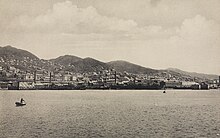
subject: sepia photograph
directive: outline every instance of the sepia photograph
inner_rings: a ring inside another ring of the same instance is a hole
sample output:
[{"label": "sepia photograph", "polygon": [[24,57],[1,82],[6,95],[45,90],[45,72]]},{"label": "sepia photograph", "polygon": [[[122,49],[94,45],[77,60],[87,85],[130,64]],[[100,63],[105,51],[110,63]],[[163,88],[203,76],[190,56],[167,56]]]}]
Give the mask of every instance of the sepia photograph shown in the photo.
[{"label": "sepia photograph", "polygon": [[220,0],[0,0],[0,138],[126,138],[220,138]]}]

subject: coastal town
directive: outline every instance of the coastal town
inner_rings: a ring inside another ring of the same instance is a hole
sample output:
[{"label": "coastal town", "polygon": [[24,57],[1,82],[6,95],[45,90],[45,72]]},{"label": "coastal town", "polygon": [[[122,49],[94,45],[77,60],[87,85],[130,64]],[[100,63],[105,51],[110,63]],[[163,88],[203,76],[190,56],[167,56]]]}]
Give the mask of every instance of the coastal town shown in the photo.
[{"label": "coastal town", "polygon": [[220,87],[219,82],[220,78],[213,80],[206,80],[206,81],[196,78],[192,79],[192,78],[181,78],[172,75],[165,72],[155,75],[138,74],[134,74],[126,72],[118,72],[113,69],[109,70],[104,70],[97,72],[81,73],[77,73],[66,71],[56,71],[52,72],[43,69],[39,70],[32,71],[23,71],[11,66],[6,67],[0,67],[0,89],[5,89],[12,90],[10,89],[19,90],[45,90],[49,89],[56,90],[72,90],[95,89],[193,89],[198,90],[203,89],[201,90],[208,89],[216,89]]},{"label": "coastal town", "polygon": [[0,47],[0,89],[13,90],[73,90],[96,89],[193,89],[197,90],[218,89],[220,85],[220,76],[214,75],[185,72],[175,69],[170,69],[158,70],[145,67],[125,61],[118,61],[104,62],[91,58],[82,58],[70,55],[66,55],[47,60],[39,58],[30,52],[10,46],[3,47]]},{"label": "coastal town", "polygon": [[0,127],[0,138],[220,138],[220,0],[0,0]]}]

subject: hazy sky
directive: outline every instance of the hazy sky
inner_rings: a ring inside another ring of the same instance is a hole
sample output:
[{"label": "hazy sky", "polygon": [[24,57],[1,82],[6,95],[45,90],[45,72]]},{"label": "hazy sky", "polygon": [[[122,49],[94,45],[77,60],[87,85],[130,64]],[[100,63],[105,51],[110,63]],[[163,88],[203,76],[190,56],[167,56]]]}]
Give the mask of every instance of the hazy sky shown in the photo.
[{"label": "hazy sky", "polygon": [[126,60],[147,67],[158,69],[163,69],[173,67],[189,71],[217,74],[220,74],[220,0],[66,0],[0,0],[0,46],[11,45],[18,48],[26,49],[41,58],[48,59],[57,57],[61,55],[68,54],[83,57],[92,57],[105,62],[115,60]]}]

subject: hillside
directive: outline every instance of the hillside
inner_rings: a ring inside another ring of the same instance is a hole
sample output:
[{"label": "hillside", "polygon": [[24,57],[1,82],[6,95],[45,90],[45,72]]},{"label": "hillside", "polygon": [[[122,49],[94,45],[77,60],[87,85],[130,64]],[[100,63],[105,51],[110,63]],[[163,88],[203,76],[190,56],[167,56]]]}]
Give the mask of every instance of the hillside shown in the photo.
[{"label": "hillside", "polygon": [[98,72],[103,70],[104,69],[109,69],[109,67],[106,63],[96,60],[92,58],[85,58],[83,59],[78,61],[71,64],[70,65],[69,67],[66,67],[66,70],[76,72],[82,73],[87,72]]},{"label": "hillside", "polygon": [[54,62],[52,63],[63,65],[64,66],[72,64],[78,61],[82,60],[83,59],[75,56],[69,55],[63,55],[65,56],[60,56],[60,57],[53,59],[48,60],[52,62]]},{"label": "hillside", "polygon": [[182,74],[183,75],[190,76],[194,78],[194,77],[198,78],[207,79],[218,79],[218,75],[208,74],[199,73],[193,72],[187,72],[179,69],[173,68],[169,68],[166,70],[176,72]]},{"label": "hillside", "polygon": [[39,58],[33,54],[25,50],[18,49],[11,46],[7,46],[3,47],[0,47],[0,57],[6,60],[6,59],[10,60],[11,59],[23,60],[26,59],[35,60],[39,60]]},{"label": "hillside", "polygon": [[33,69],[40,67],[38,66],[42,66],[42,62],[41,61],[38,57],[31,53],[25,50],[18,49],[11,46],[7,46],[3,47],[0,47],[0,64],[3,66],[13,66],[22,70],[35,70]]},{"label": "hillside", "polygon": [[98,72],[103,70],[114,69],[118,72],[125,72],[136,74],[147,74],[163,76],[165,72],[165,74],[170,74],[179,78],[195,78],[195,77],[203,79],[216,79],[219,77],[216,75],[204,74],[200,73],[188,72],[177,69],[175,69],[171,68],[166,70],[157,70],[149,68],[148,68],[125,61],[117,60],[119,61],[113,61],[106,63],[97,60],[92,58],[82,58],[70,55],[67,55],[61,56],[57,58],[48,60],[40,59],[38,57],[31,53],[25,50],[15,48],[11,46],[6,46],[4,47],[0,47],[0,66],[7,68],[10,66],[14,67],[21,70],[22,71],[32,71],[36,70],[53,71],[68,71],[72,72],[79,73]]},{"label": "hillside", "polygon": [[142,66],[127,62],[128,61],[123,61],[119,60],[121,61],[113,61],[106,63],[111,67],[115,69],[115,70],[119,72],[123,72],[125,71],[129,73],[138,74],[150,74],[157,73],[160,71],[144,67],[142,67]]}]

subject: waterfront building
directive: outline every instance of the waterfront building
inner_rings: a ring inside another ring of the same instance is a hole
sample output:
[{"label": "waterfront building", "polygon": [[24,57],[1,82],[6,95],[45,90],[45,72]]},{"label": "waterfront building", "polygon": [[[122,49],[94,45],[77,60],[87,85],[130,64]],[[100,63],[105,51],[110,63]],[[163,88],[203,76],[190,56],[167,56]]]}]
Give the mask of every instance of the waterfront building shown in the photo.
[{"label": "waterfront building", "polygon": [[182,86],[185,87],[191,87],[192,85],[196,85],[197,84],[198,86],[198,83],[191,81],[182,81]]},{"label": "waterfront building", "polygon": [[190,87],[192,88],[190,89],[197,90],[201,89],[201,85],[197,83],[198,84],[194,84]]},{"label": "waterfront building", "polygon": [[8,89],[8,83],[6,82],[0,82],[0,89]]},{"label": "waterfront building", "polygon": [[171,80],[165,82],[166,89],[167,88],[174,88],[181,87],[182,86],[182,82],[178,81],[171,81],[173,80],[169,81]]},{"label": "waterfront building", "polygon": [[201,88],[201,89],[205,89],[205,90],[209,89],[209,85],[207,83],[203,82],[201,84],[200,82]]},{"label": "waterfront building", "polygon": [[19,90],[33,89],[34,89],[34,86],[35,88],[34,82],[19,82]]}]

